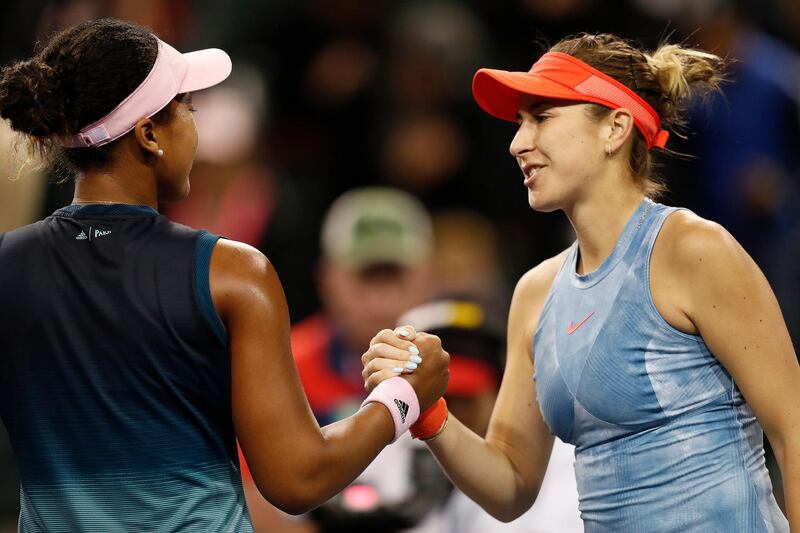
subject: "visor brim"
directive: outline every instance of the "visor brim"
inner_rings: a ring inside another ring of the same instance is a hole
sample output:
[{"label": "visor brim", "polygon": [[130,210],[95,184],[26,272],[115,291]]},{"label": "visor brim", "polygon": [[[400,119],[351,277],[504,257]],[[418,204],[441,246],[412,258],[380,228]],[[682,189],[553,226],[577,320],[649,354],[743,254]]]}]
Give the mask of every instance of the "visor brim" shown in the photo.
[{"label": "visor brim", "polygon": [[213,48],[181,54],[187,62],[188,70],[179,89],[179,93],[184,93],[201,90],[218,84],[223,81],[230,75],[232,68],[232,62],[227,53],[220,49]]},{"label": "visor brim", "polygon": [[473,79],[472,86],[473,96],[480,107],[494,117],[511,122],[516,122],[521,101],[526,97],[539,97],[543,99],[576,100],[586,100],[584,96],[565,86],[537,75],[524,72],[514,72],[484,68],[477,71]]}]

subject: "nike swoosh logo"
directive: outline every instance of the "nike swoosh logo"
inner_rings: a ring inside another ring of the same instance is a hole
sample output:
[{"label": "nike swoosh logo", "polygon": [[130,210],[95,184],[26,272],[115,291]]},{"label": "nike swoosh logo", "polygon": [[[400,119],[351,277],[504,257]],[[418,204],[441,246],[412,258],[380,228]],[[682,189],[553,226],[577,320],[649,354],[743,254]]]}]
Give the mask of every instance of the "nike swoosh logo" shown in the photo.
[{"label": "nike swoosh logo", "polygon": [[587,321],[593,316],[594,312],[592,312],[589,314],[576,324],[572,322],[568,325],[567,330],[568,335],[570,335],[576,331],[579,328]]}]

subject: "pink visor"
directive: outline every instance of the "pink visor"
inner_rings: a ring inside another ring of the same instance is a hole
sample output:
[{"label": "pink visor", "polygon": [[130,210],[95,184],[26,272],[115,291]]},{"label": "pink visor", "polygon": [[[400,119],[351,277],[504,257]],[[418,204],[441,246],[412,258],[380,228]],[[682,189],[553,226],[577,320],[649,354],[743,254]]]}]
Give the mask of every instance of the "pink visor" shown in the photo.
[{"label": "pink visor", "polygon": [[71,148],[104,146],[131,131],[140,119],[153,116],[169,104],[176,95],[210,87],[219,83],[228,77],[232,68],[230,57],[224,51],[217,49],[209,49],[183,54],[158,39],[158,54],[152,69],[142,83],[124,100],[106,116],[82,128],[78,134],[60,138],[60,145]]},{"label": "pink visor", "polygon": [[670,132],[661,129],[661,121],[655,110],[633,91],[621,83],[571,55],[558,52],[547,52],[526,72],[513,72],[490,69],[479,69],[473,78],[472,89],[475,100],[486,112],[498,118],[514,122],[523,97],[528,96],[595,103],[612,109],[625,108],[632,113],[636,127],[640,130],[649,148],[655,147],[664,148]]}]

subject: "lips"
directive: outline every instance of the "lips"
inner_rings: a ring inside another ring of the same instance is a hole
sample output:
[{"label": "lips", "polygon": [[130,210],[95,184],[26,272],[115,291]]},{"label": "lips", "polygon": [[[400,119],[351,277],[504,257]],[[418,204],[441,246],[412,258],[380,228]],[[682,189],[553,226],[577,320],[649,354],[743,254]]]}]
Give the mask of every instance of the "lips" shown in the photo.
[{"label": "lips", "polygon": [[527,188],[534,182],[536,177],[540,171],[544,168],[544,165],[538,164],[527,164],[522,167],[524,178],[524,184]]}]

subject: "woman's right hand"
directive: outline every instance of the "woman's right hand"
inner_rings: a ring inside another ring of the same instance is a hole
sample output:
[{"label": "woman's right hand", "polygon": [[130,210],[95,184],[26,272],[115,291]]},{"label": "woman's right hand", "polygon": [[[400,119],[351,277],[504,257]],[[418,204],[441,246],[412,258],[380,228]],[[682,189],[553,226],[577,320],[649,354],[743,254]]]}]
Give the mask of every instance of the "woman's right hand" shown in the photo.
[{"label": "woman's right hand", "polygon": [[378,333],[370,343],[370,348],[361,356],[364,367],[362,374],[365,381],[365,389],[370,392],[383,381],[399,375],[408,380],[416,392],[420,405],[420,410],[424,411],[439,399],[446,391],[449,378],[449,355],[442,347],[439,337],[422,332],[416,332],[411,326],[404,326],[393,330],[385,329]]}]

